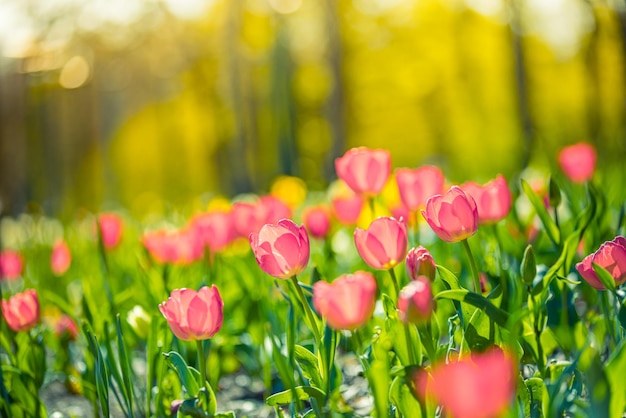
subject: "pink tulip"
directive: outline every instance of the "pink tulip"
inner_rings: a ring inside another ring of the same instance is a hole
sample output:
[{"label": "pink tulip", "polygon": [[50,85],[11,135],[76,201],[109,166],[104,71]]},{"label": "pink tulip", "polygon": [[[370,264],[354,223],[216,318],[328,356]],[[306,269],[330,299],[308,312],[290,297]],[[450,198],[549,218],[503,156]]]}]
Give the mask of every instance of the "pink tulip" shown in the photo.
[{"label": "pink tulip", "polygon": [[580,262],[576,264],[576,268],[581,276],[592,286],[599,290],[605,290],[606,288],[599,279],[593,268],[593,262],[607,270],[611,275],[615,281],[617,287],[626,281],[626,239],[622,236],[618,236],[611,241],[608,241],[602,244],[596,252],[587,256]]},{"label": "pink tulip", "polygon": [[317,312],[326,319],[329,326],[336,330],[354,330],[366,324],[373,314],[376,301],[376,281],[370,272],[358,271],[353,274],[342,275],[333,282],[329,283],[322,281],[316,282],[313,287],[313,304]]},{"label": "pink tulip", "polygon": [[22,331],[27,331],[34,327],[39,320],[40,312],[40,308],[37,293],[34,289],[29,289],[21,293],[17,293],[7,301],[1,300],[2,312],[7,324],[12,330],[17,332]]},{"label": "pink tulip", "polygon": [[511,193],[506,180],[502,175],[498,175],[495,180],[489,182],[483,186],[473,182],[467,182],[461,186],[463,190],[474,198],[478,212],[478,220],[480,224],[489,224],[497,222],[505,218],[509,213],[511,206]]},{"label": "pink tulip", "polygon": [[189,289],[176,289],[172,291],[167,301],[159,304],[159,309],[167,321],[173,333],[181,340],[203,340],[211,338],[221,329],[223,321],[223,303],[218,289],[214,284],[211,288],[205,286],[196,291]]},{"label": "pink tulip", "polygon": [[443,195],[435,195],[428,199],[426,206],[426,210],[422,210],[422,214],[435,233],[443,240],[449,242],[458,242],[468,238],[476,232],[478,225],[478,215],[476,203],[472,197],[467,194],[458,186],[453,186],[448,192]]},{"label": "pink tulip", "polygon": [[264,218],[265,224],[270,223],[276,223],[280,220],[290,218],[292,214],[291,210],[288,205],[281,200],[276,197],[269,195],[259,197],[258,206],[264,214]]},{"label": "pink tulip", "polygon": [[416,279],[411,281],[406,287],[402,289],[398,298],[398,302],[399,318],[404,322],[419,324],[424,323],[430,319],[434,308],[434,300],[429,277],[421,276]]},{"label": "pink tulip", "polygon": [[438,364],[433,367],[427,389],[450,416],[457,418],[492,418],[501,415],[509,406],[514,399],[517,373],[515,363],[512,357],[507,353],[498,348],[493,348],[481,354],[473,354],[469,357],[446,364]]},{"label": "pink tulip", "polygon": [[232,217],[230,213],[217,211],[201,214],[196,216],[190,221],[190,226],[194,231],[196,235],[203,245],[209,248],[211,253],[220,252],[230,244],[235,237],[235,232]]},{"label": "pink tulip", "polygon": [[233,205],[232,216],[234,226],[237,236],[247,238],[252,233],[258,233],[263,225],[270,223],[276,223],[281,219],[291,217],[291,211],[288,206],[278,199],[272,196],[263,196],[253,203],[241,202],[237,202]]},{"label": "pink tulip", "polygon": [[54,332],[57,337],[60,338],[66,337],[70,340],[75,341],[79,335],[79,331],[77,326],[75,322],[71,317],[66,314],[62,314],[56,321],[54,328]]},{"label": "pink tulip", "polygon": [[443,174],[439,168],[435,166],[424,166],[416,169],[411,169],[405,168],[396,170],[396,180],[401,200],[408,210],[412,212],[421,209],[425,207],[427,199],[434,195],[443,193],[445,179]]},{"label": "pink tulip", "polygon": [[591,145],[586,143],[579,143],[564,148],[559,152],[558,160],[562,170],[570,180],[576,183],[582,183],[591,179],[594,173],[597,159],[595,148]]},{"label": "pink tulip", "polygon": [[338,177],[342,180],[356,193],[368,196],[373,196],[379,194],[385,185],[391,172],[391,160],[390,153],[386,150],[379,149],[373,150],[363,147],[349,149],[344,155],[335,161],[335,166]]},{"label": "pink tulip", "polygon": [[159,263],[188,264],[201,259],[204,254],[204,249],[202,243],[193,230],[186,229],[184,230],[172,231],[160,230],[145,233],[143,237],[143,243],[146,248],[152,257]]},{"label": "pink tulip", "polygon": [[19,252],[11,250],[5,250],[0,253],[0,280],[6,279],[11,280],[16,279],[21,276],[23,268],[23,262]]},{"label": "pink tulip", "polygon": [[68,246],[65,241],[59,239],[55,244],[52,250],[50,262],[52,271],[55,275],[60,276],[64,274],[69,268],[71,263],[72,258],[70,250]]},{"label": "pink tulip", "polygon": [[303,223],[312,237],[323,239],[326,238],[330,230],[330,212],[326,206],[319,205],[305,209],[303,212],[302,217]]},{"label": "pink tulip", "polygon": [[420,276],[427,276],[432,282],[435,278],[436,272],[436,265],[432,256],[428,250],[422,246],[418,246],[418,247],[410,249],[406,257],[406,265],[408,274],[411,279],[415,280]]},{"label": "pink tulip", "polygon": [[354,225],[356,224],[362,209],[364,205],[364,201],[362,197],[356,194],[345,196],[335,196],[332,201],[333,213],[339,222],[345,225]]},{"label": "pink tulip", "polygon": [[262,227],[258,233],[251,233],[249,237],[249,241],[257,262],[263,271],[272,276],[282,279],[287,279],[300,273],[305,269],[309,261],[310,249],[308,234],[304,226],[299,227],[292,221],[288,219],[282,219],[276,224],[267,224]]},{"label": "pink tulip", "polygon": [[372,268],[382,270],[387,270],[392,268],[399,263],[404,260],[407,252],[408,241],[407,237],[406,224],[391,217],[379,217],[372,222],[367,230],[356,228],[354,234],[354,239],[357,250],[362,259]]},{"label": "pink tulip", "polygon": [[106,214],[101,214],[98,218],[98,223],[104,248],[110,250],[116,247],[120,242],[122,237],[123,225],[122,219],[118,215],[111,213]]}]

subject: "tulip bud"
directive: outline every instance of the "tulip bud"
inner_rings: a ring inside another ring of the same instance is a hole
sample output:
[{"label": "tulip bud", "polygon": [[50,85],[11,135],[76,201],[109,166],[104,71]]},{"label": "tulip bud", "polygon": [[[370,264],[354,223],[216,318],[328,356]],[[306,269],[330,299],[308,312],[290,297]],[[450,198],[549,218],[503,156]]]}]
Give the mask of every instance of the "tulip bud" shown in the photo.
[{"label": "tulip bud", "polygon": [[434,308],[434,301],[429,279],[423,276],[410,282],[406,287],[402,289],[398,298],[398,302],[399,318],[403,321],[418,324],[424,323],[430,319]]},{"label": "tulip bud", "polygon": [[22,274],[23,266],[23,262],[19,252],[11,250],[5,250],[0,253],[0,280],[4,279],[11,280],[18,278]]},{"label": "tulip bud", "polygon": [[594,173],[597,159],[595,148],[592,145],[584,143],[579,143],[563,148],[559,154],[558,160],[562,170],[570,180],[576,183],[582,183],[591,179]]},{"label": "tulip bud", "polygon": [[335,166],[338,177],[346,183],[355,193],[367,196],[373,196],[379,194],[385,185],[391,173],[391,159],[389,151],[380,149],[372,150],[365,147],[349,149],[344,155],[335,161]]},{"label": "tulip bud", "polygon": [[354,239],[357,250],[362,259],[372,268],[382,270],[387,270],[392,268],[403,260],[406,255],[408,243],[406,224],[391,217],[381,217],[376,219],[372,222],[367,230],[356,228],[354,234]]},{"label": "tulip bud", "polygon": [[408,275],[412,280],[416,280],[420,276],[428,277],[432,282],[435,278],[436,272],[436,265],[432,256],[426,248],[422,246],[410,249],[406,257],[406,263]]},{"label": "tulip bud", "polygon": [[558,206],[561,202],[561,192],[559,187],[552,177],[550,177],[549,182],[549,203],[551,207],[555,208],[559,207]]},{"label": "tulip bud", "polygon": [[50,261],[51,268],[53,272],[56,276],[60,276],[64,274],[69,268],[72,260],[71,253],[67,244],[62,240],[58,240],[55,244],[52,251]]},{"label": "tulip bud", "polygon": [[525,250],[520,267],[520,273],[524,283],[528,286],[532,285],[534,278],[536,275],[536,264],[535,259],[534,252],[531,245],[528,245]]},{"label": "tulip bud", "polygon": [[40,313],[40,309],[38,297],[36,291],[31,288],[21,293],[17,293],[7,301],[1,300],[2,313],[8,325],[12,330],[17,332],[22,331],[27,331],[34,327],[39,320]]}]

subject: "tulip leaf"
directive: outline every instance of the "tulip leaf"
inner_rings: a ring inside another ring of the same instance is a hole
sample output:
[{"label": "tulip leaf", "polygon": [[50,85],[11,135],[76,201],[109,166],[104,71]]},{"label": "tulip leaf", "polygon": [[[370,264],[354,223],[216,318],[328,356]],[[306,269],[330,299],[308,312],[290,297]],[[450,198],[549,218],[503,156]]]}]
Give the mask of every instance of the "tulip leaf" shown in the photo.
[{"label": "tulip leaf", "polygon": [[185,361],[180,354],[174,351],[171,351],[167,353],[163,353],[163,355],[171,366],[173,366],[178,372],[181,382],[187,391],[191,396],[197,396],[199,390],[198,381],[193,375]]},{"label": "tulip leaf", "polygon": [[521,181],[522,189],[530,201],[540,219],[549,238],[557,248],[559,247],[560,241],[560,233],[557,226],[548,213],[543,201],[532,189],[530,185],[523,179]]},{"label": "tulip leaf", "polygon": [[133,407],[133,385],[132,383],[133,377],[125,342],[123,338],[120,319],[120,315],[116,314],[116,326],[118,349],[118,357],[122,374],[122,382],[124,386],[128,404],[131,418],[134,416]]},{"label": "tulip leaf", "polygon": [[613,277],[608,271],[598,264],[592,263],[593,270],[596,272],[597,276],[602,283],[605,287],[607,289],[613,292],[616,290],[615,280]]},{"label": "tulip leaf", "polygon": [[506,327],[509,316],[508,313],[497,307],[489,300],[482,296],[464,289],[459,289],[457,290],[448,290],[440,292],[435,296],[435,299],[443,299],[454,300],[467,303],[476,307],[484,311],[486,315],[501,327]]},{"label": "tulip leaf", "polygon": [[626,340],[622,340],[620,344],[610,357],[604,368],[606,375],[611,387],[610,412],[609,416],[616,417],[620,416],[623,412],[626,402],[626,387],[623,383],[624,376],[626,375]]},{"label": "tulip leaf", "polygon": [[294,392],[298,400],[303,401],[313,398],[323,405],[326,396],[324,392],[317,388],[309,386],[297,386],[297,387],[280,392],[267,397],[265,401],[268,406],[283,405],[291,404]]},{"label": "tulip leaf", "polygon": [[322,389],[324,388],[318,364],[318,358],[314,354],[304,347],[300,345],[295,345],[294,350],[294,354],[295,360],[301,368],[304,377],[308,379],[312,386]]},{"label": "tulip leaf", "polygon": [[87,338],[90,350],[95,359],[95,363],[94,367],[96,382],[96,390],[102,411],[102,412],[105,417],[109,417],[109,382],[110,374],[106,367],[106,365],[99,344],[88,323],[84,322],[82,326],[85,334]]},{"label": "tulip leaf", "polygon": [[389,392],[390,399],[396,406],[403,416],[408,417],[422,418],[420,403],[417,401],[411,392],[410,388],[406,385],[404,376],[396,376],[391,385]]}]

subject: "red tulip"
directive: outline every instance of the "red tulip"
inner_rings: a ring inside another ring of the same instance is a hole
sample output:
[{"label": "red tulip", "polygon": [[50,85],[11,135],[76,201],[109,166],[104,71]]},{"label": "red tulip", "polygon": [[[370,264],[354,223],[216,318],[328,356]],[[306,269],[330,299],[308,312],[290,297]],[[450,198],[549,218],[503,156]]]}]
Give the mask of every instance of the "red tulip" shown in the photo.
[{"label": "red tulip", "polygon": [[591,179],[594,173],[597,159],[595,148],[591,145],[586,143],[579,143],[564,148],[559,152],[558,160],[562,170],[570,180],[576,183],[582,183]]},{"label": "red tulip", "polygon": [[319,206],[311,207],[304,210],[302,216],[303,223],[311,235],[316,238],[325,239],[330,230],[330,213],[327,206]]},{"label": "red tulip", "polygon": [[5,279],[10,280],[15,279],[21,276],[23,268],[23,262],[19,252],[11,250],[5,250],[0,253],[0,280]]},{"label": "red tulip", "polygon": [[12,330],[17,332],[22,331],[27,331],[34,327],[39,320],[40,312],[40,308],[37,294],[35,290],[30,289],[21,293],[17,293],[7,301],[1,300],[2,312],[7,324]]},{"label": "red tulip", "polygon": [[411,279],[415,280],[420,276],[427,276],[432,282],[435,278],[436,272],[436,265],[432,256],[428,250],[422,246],[418,246],[418,247],[410,249],[406,257],[406,263],[408,274]]},{"label": "red tulip", "polygon": [[110,250],[116,247],[120,242],[122,237],[123,225],[122,219],[118,215],[111,213],[106,214],[101,214],[98,218],[98,223],[104,248]]},{"label": "red tulip", "polygon": [[204,286],[196,292],[190,289],[176,289],[172,291],[167,301],[158,305],[161,312],[166,319],[173,333],[181,340],[204,340],[212,337],[221,329],[223,321],[223,303],[218,288],[214,285],[211,287]]},{"label": "red tulip", "polygon": [[606,288],[601,282],[593,268],[593,263],[597,264],[607,270],[611,275],[615,281],[617,287],[626,281],[626,240],[623,236],[619,236],[610,241],[604,242],[596,252],[587,256],[580,262],[576,264],[576,268],[581,276],[592,286],[599,290],[605,290]]},{"label": "red tulip", "polygon": [[399,318],[403,321],[418,324],[423,323],[429,320],[432,314],[434,307],[434,300],[429,277],[421,276],[416,279],[411,281],[408,285],[401,290],[398,299]]},{"label": "red tulip", "polygon": [[71,263],[72,258],[71,253],[67,244],[63,240],[59,240],[54,246],[52,250],[51,257],[50,261],[52,270],[55,275],[60,276],[64,274],[69,268]]},{"label": "red tulip", "polygon": [[356,227],[354,234],[355,245],[359,254],[366,264],[375,269],[383,270],[387,270],[392,268],[403,260],[406,256],[408,243],[407,237],[406,224],[391,217],[382,217],[375,219],[366,231]]},{"label": "red tulip", "polygon": [[476,232],[478,224],[478,215],[476,203],[472,197],[467,194],[458,186],[453,186],[445,195],[435,195],[428,199],[426,206],[426,211],[422,210],[422,214],[435,233],[443,240],[449,242],[458,242],[468,238]]},{"label": "red tulip", "polygon": [[391,158],[388,151],[380,149],[372,150],[365,147],[349,149],[344,155],[335,161],[335,166],[338,177],[342,180],[356,193],[371,196],[379,194],[382,190],[391,172]]},{"label": "red tulip", "polygon": [[435,365],[432,370],[431,377],[427,384],[427,391],[433,394],[435,398],[448,414],[456,418],[492,418],[500,415],[506,410],[514,399],[516,378],[516,364],[509,354],[498,348],[493,348],[481,354],[473,354],[469,357],[446,364]]},{"label": "red tulip", "polygon": [[282,219],[276,224],[267,224],[262,227],[258,233],[251,233],[249,237],[249,241],[257,262],[263,271],[272,276],[282,279],[287,279],[300,273],[305,269],[309,261],[310,249],[308,234],[304,226],[299,227],[292,221],[288,219]]},{"label": "red tulip", "polygon": [[416,169],[411,169],[405,168],[396,170],[396,180],[401,200],[406,207],[412,212],[425,207],[427,199],[434,195],[443,193],[445,179],[443,174],[439,168],[435,166],[424,166]]},{"label": "red tulip", "polygon": [[354,330],[366,324],[373,314],[376,300],[376,281],[370,272],[358,271],[353,274],[342,275],[333,282],[329,283],[322,281],[316,282],[313,287],[313,304],[317,312],[326,319],[329,326],[336,330]]},{"label": "red tulip", "polygon": [[505,179],[502,175],[498,175],[495,180],[489,182],[483,186],[473,182],[467,182],[461,186],[463,190],[474,198],[477,207],[479,224],[489,224],[497,222],[505,218],[509,213],[511,206],[511,192]]},{"label": "red tulip", "polygon": [[212,253],[221,251],[229,245],[235,237],[235,233],[231,213],[217,211],[202,214],[195,216],[191,221],[190,226],[194,231],[196,235],[203,245],[207,246]]}]

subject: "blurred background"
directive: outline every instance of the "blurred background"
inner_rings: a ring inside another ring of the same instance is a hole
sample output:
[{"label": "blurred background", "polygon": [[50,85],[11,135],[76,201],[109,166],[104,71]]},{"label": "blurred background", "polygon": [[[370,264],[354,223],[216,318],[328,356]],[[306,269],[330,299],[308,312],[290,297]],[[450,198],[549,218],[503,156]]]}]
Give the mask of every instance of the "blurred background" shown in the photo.
[{"label": "blurred background", "polygon": [[395,167],[413,167],[428,163],[439,164],[450,181],[485,181],[502,172],[508,178],[529,165],[555,167],[556,153],[562,146],[585,140],[597,146],[600,164],[621,168],[626,157],[626,2],[621,0],[61,0],[0,0],[0,212],[11,215],[33,210],[68,218],[81,209],[97,211],[119,204],[136,214],[162,210],[168,205],[188,205],[203,196],[267,191],[276,175],[285,174],[302,177],[310,190],[322,190],[335,178],[334,159],[355,145],[390,149]]}]

